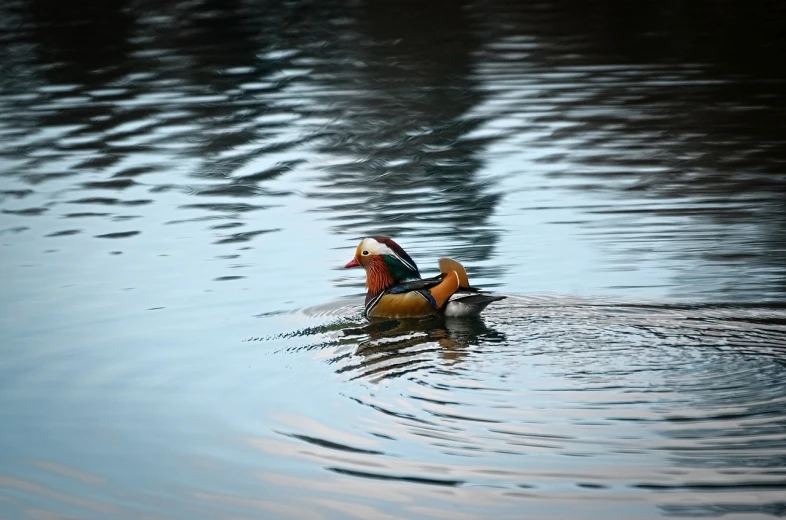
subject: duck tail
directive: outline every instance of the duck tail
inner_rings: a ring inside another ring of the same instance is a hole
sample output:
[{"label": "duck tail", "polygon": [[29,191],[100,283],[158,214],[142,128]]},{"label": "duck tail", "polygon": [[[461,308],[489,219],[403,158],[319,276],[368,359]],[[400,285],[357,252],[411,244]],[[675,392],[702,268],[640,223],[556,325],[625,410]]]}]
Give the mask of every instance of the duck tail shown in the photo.
[{"label": "duck tail", "polygon": [[464,267],[458,261],[448,258],[440,258],[439,263],[440,273],[447,275],[453,271],[457,274],[460,288],[470,288],[466,271]]}]

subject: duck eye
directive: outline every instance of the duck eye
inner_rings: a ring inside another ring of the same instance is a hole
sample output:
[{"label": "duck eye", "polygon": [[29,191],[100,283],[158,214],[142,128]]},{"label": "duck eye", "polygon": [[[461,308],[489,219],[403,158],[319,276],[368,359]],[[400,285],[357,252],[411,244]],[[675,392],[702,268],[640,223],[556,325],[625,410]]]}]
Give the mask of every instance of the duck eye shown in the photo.
[{"label": "duck eye", "polygon": [[363,252],[362,250],[362,255],[366,256],[370,253],[366,250],[364,250]]}]

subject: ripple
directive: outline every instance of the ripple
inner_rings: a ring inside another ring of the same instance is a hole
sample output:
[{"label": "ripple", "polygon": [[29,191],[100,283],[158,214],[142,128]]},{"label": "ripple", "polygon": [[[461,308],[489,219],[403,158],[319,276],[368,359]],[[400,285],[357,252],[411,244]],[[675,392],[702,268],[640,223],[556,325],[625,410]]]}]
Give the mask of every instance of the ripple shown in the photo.
[{"label": "ripple", "polygon": [[[319,451],[297,452],[334,473],[360,479],[404,482],[415,485],[461,487],[486,486],[529,489],[539,497],[568,497],[558,486],[567,483],[611,497],[624,488],[650,493],[683,492],[708,502],[721,490],[729,501],[742,500],[752,491],[779,494],[786,486],[781,473],[769,469],[780,466],[786,453],[786,437],[783,432],[784,369],[779,357],[786,342],[783,308],[772,304],[744,307],[721,304],[621,304],[610,301],[508,297],[507,304],[488,309],[484,320],[392,321],[308,328],[294,334],[313,338],[311,345],[325,352],[329,365],[346,381],[370,381],[374,388],[347,387],[367,435],[378,439],[378,448],[366,449],[305,434],[285,433],[287,437],[320,447]],[[308,311],[311,316],[330,317],[330,309],[346,315],[354,307],[338,302]],[[331,455],[332,450],[347,454],[339,458]],[[409,453],[403,461],[396,453]],[[669,498],[661,506],[669,510]]]},{"label": "ripple", "polygon": [[95,238],[118,239],[121,238],[126,238],[138,235],[141,231],[128,231],[124,232],[116,232],[99,235],[95,235]]},{"label": "ripple", "polygon": [[135,177],[146,174],[156,171],[156,168],[152,167],[134,167],[125,169],[114,174],[113,177],[119,178],[128,177]]},{"label": "ripple", "polygon": [[242,203],[217,203],[213,204],[205,203],[196,203],[194,204],[189,204],[182,206],[185,209],[205,209],[222,212],[241,213],[257,210],[267,209],[269,206],[254,205]]},{"label": "ripple", "polygon": [[231,222],[229,223],[220,224],[213,226],[211,226],[211,229],[229,229],[237,227],[241,227],[245,225],[245,223],[239,222]]},{"label": "ripple", "polygon": [[47,234],[46,237],[52,237],[69,236],[81,233],[83,231],[79,229],[66,229],[68,230],[63,230]]},{"label": "ripple", "polygon": [[233,234],[214,242],[214,243],[218,244],[222,244],[237,243],[247,242],[251,240],[255,237],[259,235],[280,231],[282,229],[278,228],[276,229],[272,229],[260,230],[236,233]]},{"label": "ripple", "polygon": [[97,181],[84,183],[83,187],[90,189],[100,189],[121,190],[126,189],[135,185],[136,184],[133,180],[129,179],[115,179],[117,180],[103,181]]},{"label": "ripple", "polygon": [[64,214],[62,218],[75,218],[96,217],[100,217],[112,215],[110,213],[94,212],[77,212],[73,213]]},{"label": "ripple", "polygon": [[19,199],[26,197],[34,193],[33,190],[26,189],[24,190],[0,190],[0,197],[13,197]]},{"label": "ripple", "polygon": [[132,200],[122,200],[114,198],[104,197],[89,197],[70,201],[67,202],[74,204],[83,204],[106,205],[140,206],[141,205],[151,204],[153,201],[148,199]]},{"label": "ripple", "polygon": [[241,279],[246,278],[245,276],[233,275],[231,276],[225,276],[219,277],[214,279],[214,281],[232,281]]},{"label": "ripple", "polygon": [[36,207],[27,208],[18,210],[2,210],[2,213],[7,214],[23,216],[38,216],[43,214],[49,210],[49,208]]}]

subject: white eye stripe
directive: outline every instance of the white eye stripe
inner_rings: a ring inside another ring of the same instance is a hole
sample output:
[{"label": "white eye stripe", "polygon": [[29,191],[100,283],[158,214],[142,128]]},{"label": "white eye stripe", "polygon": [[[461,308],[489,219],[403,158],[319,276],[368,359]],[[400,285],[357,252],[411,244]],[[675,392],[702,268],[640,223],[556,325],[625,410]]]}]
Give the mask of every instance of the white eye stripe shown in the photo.
[{"label": "white eye stripe", "polygon": [[361,242],[362,252],[361,254],[366,255],[366,251],[368,254],[383,255],[390,255],[394,257],[411,270],[417,271],[417,268],[410,262],[406,260],[385,244],[379,242],[375,239],[370,237],[365,239]]},{"label": "white eye stripe", "polygon": [[370,254],[374,254],[381,255],[394,253],[386,245],[379,242],[372,238],[366,238],[361,242],[362,251],[366,251]]}]

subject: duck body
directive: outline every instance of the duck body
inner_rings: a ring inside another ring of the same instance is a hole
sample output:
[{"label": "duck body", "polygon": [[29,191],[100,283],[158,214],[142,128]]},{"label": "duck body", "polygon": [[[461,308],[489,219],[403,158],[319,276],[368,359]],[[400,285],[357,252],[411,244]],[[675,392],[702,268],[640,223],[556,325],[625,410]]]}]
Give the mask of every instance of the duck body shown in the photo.
[{"label": "duck body", "polygon": [[345,267],[362,267],[366,270],[367,293],[365,303],[365,315],[370,318],[414,318],[438,315],[453,317],[477,316],[491,302],[501,300],[504,296],[487,295],[470,286],[463,266],[455,260],[444,258],[439,260],[440,276],[422,279],[414,260],[396,243],[388,237],[367,237],[359,244],[355,256]]}]

